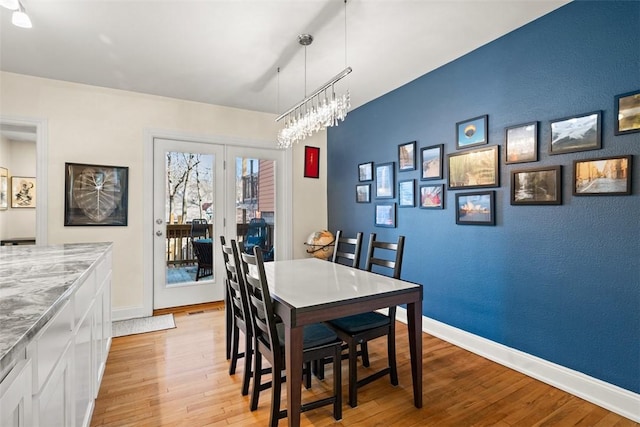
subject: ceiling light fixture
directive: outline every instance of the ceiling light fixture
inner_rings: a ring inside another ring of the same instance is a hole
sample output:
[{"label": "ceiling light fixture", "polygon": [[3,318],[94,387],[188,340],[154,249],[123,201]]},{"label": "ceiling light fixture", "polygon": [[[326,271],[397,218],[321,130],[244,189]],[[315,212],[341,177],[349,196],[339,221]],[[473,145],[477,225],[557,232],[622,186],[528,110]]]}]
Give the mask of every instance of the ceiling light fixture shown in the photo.
[{"label": "ceiling light fixture", "polygon": [[26,13],[24,7],[21,2],[18,1],[18,9],[14,11],[12,17],[12,21],[13,25],[23,28],[32,28],[32,23],[29,17]]},{"label": "ceiling light fixture", "polygon": [[[335,89],[335,84],[351,72],[352,68],[347,66],[346,41],[346,6],[347,0],[344,0],[345,8],[345,66],[347,67],[307,97],[306,92],[306,49],[313,41],[313,37],[307,33],[298,35],[298,41],[305,49],[305,98],[275,119],[278,122],[284,119],[284,127],[278,132],[278,148],[288,148],[316,132],[331,126],[337,126],[339,122],[344,120],[350,107],[350,95],[349,90],[340,96],[336,96]],[[278,67],[278,81],[280,70]]]},{"label": "ceiling light fixture", "polygon": [[12,10],[16,10],[19,8],[19,4],[18,0],[0,0],[0,6]]}]

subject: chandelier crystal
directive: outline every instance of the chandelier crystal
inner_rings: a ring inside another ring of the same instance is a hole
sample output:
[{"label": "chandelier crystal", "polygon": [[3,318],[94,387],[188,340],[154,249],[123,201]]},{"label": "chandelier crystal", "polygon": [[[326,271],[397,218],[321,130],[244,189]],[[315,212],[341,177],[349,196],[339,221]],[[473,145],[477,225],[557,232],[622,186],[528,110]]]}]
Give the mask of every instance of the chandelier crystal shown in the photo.
[{"label": "chandelier crystal", "polygon": [[335,83],[351,72],[352,68],[348,67],[302,101],[277,118],[276,121],[284,120],[284,127],[278,132],[278,148],[288,148],[317,132],[331,126],[337,126],[339,122],[344,120],[350,107],[350,94],[348,90],[338,97],[335,92]]}]

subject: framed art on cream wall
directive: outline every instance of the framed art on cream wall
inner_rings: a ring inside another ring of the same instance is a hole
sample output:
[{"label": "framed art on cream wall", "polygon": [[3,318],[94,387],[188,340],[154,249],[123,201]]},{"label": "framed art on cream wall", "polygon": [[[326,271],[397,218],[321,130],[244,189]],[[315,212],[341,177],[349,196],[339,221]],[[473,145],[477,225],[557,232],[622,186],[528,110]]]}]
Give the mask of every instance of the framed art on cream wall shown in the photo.
[{"label": "framed art on cream wall", "polygon": [[0,167],[0,210],[8,210],[8,169]]}]

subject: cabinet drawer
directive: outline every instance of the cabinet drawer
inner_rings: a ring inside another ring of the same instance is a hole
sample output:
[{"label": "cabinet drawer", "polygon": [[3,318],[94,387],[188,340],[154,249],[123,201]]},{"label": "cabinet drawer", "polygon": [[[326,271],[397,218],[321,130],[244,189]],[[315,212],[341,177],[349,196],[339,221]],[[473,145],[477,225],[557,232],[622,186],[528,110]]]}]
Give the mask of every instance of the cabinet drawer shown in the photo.
[{"label": "cabinet drawer", "polygon": [[33,384],[34,393],[38,392],[45,382],[54,367],[60,358],[72,337],[73,307],[68,301],[61,309],[44,327],[36,337],[29,345],[27,349],[27,357],[32,359],[34,367]]}]

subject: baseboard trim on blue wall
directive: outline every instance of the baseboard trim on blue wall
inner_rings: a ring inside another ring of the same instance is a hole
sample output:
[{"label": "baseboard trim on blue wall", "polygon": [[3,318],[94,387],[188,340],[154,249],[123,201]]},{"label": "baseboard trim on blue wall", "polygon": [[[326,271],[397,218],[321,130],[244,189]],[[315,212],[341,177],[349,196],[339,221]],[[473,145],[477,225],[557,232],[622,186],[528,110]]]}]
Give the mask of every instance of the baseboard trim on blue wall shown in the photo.
[{"label": "baseboard trim on blue wall", "polygon": [[[422,320],[422,331],[495,362],[558,388],[632,420],[640,423],[640,395],[565,367],[478,336],[435,320],[424,316]],[[397,315],[397,320],[407,324],[406,310],[398,306]]]}]

